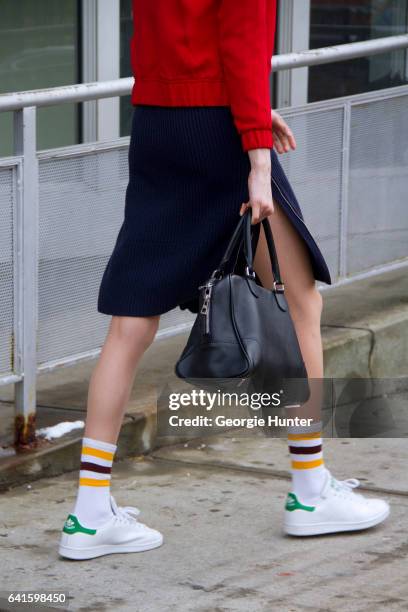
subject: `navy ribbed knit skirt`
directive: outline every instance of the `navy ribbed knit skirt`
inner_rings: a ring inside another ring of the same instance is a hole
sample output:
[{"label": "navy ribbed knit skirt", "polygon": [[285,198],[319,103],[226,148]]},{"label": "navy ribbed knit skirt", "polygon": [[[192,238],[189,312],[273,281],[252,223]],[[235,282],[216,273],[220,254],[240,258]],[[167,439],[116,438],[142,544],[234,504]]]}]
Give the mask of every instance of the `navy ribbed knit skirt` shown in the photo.
[{"label": "navy ribbed knit skirt", "polygon": [[[98,295],[98,311],[110,315],[135,316],[150,316],[164,313],[178,306],[196,312],[198,305],[198,287],[205,282],[218,265],[239,218],[239,210],[242,203],[248,201],[248,177],[250,169],[248,154],[243,152],[239,135],[235,127],[229,107],[166,107],[139,105],[134,108],[129,154],[129,182],[127,186],[124,217],[114,248],[103,275]],[[272,152],[272,172],[274,197],[286,213],[307,244],[315,279],[331,284],[330,275],[324,258],[304,222],[299,205],[275,153]],[[260,225],[256,225],[254,239],[257,240]]]}]

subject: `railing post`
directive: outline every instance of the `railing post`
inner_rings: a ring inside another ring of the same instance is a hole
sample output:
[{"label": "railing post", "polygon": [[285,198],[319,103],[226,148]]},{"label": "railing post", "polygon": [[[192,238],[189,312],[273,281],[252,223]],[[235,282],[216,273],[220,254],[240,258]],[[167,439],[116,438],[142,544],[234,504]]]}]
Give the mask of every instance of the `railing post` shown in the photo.
[{"label": "railing post", "polygon": [[349,101],[344,104],[343,119],[342,152],[341,182],[340,223],[339,267],[339,277],[343,279],[347,274],[348,226],[349,183],[350,163],[351,120],[351,105]]},{"label": "railing post", "polygon": [[19,177],[16,219],[17,228],[14,255],[16,259],[16,309],[17,319],[15,323],[15,367],[22,376],[22,380],[15,385],[15,445],[17,449],[35,446],[36,388],[37,360],[36,354],[38,315],[38,234],[39,212],[39,172],[36,145],[36,107],[28,107],[14,112],[14,144],[15,154],[23,157],[21,173]]}]

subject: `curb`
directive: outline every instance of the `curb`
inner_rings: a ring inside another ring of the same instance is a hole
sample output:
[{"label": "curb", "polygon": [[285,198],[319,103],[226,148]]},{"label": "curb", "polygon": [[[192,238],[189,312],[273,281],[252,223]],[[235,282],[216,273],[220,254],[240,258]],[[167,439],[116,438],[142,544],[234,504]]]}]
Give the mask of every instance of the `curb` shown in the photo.
[{"label": "curb", "polygon": [[[82,434],[73,436],[68,440],[60,441],[35,450],[22,452],[9,458],[3,459],[0,464],[0,492],[24,484],[46,477],[56,476],[79,469],[82,440]],[[148,416],[142,414],[138,415],[125,417],[121,431],[115,460],[120,460],[130,456],[136,456],[145,454],[153,450],[155,441],[156,421],[156,415],[152,414]]]}]

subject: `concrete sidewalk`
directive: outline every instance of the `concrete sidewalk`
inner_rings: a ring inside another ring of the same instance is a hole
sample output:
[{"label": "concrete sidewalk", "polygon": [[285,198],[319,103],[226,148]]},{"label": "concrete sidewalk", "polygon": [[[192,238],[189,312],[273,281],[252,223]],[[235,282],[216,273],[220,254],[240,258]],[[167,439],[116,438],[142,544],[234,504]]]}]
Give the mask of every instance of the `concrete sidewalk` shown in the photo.
[{"label": "concrete sidewalk", "polygon": [[385,524],[366,532],[343,535],[296,539],[284,536],[281,527],[283,505],[288,488],[288,459],[285,441],[266,439],[262,436],[240,437],[239,433],[233,436],[210,438],[159,450],[149,457],[123,460],[114,466],[113,491],[119,504],[139,506],[143,511],[141,519],[163,531],[166,541],[162,548],[142,554],[116,555],[85,562],[70,562],[59,559],[56,550],[62,524],[73,502],[77,484],[77,473],[72,473],[22,486],[1,495],[0,552],[1,590],[67,590],[70,595],[70,610],[92,611],[97,610],[143,612],[308,612],[345,612],[400,611],[408,609],[408,485],[405,473],[408,451],[405,440],[326,440],[326,460],[336,477],[360,477],[366,489],[384,489],[388,493],[381,493],[392,505],[392,514]]}]

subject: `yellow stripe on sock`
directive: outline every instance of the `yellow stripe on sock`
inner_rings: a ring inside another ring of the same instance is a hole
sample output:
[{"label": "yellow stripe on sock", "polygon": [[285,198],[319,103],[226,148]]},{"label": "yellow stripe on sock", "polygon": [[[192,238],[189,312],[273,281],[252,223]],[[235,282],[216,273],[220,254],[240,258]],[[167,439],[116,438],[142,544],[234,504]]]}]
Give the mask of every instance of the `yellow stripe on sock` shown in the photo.
[{"label": "yellow stripe on sock", "polygon": [[109,486],[110,484],[110,480],[103,480],[88,478],[80,478],[79,481],[79,485],[82,486],[93,486],[98,487]]},{"label": "yellow stripe on sock", "polygon": [[310,440],[317,439],[321,438],[321,432],[315,432],[315,433],[295,434],[288,434],[288,440],[294,440],[292,441],[303,440]]},{"label": "yellow stripe on sock", "polygon": [[316,460],[310,461],[292,461],[291,463],[292,469],[297,469],[301,470],[310,469],[323,465],[323,458],[321,458]]},{"label": "yellow stripe on sock", "polygon": [[83,447],[82,450],[82,454],[84,455],[88,455],[97,457],[103,459],[113,461],[114,454],[110,452],[97,449],[90,447]]}]

